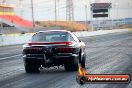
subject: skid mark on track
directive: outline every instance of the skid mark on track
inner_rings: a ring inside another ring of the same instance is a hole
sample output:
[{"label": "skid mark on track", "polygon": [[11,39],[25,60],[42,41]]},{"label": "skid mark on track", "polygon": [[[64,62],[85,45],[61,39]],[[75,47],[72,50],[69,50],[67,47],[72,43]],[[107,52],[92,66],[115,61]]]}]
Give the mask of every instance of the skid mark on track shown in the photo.
[{"label": "skid mark on track", "polygon": [[0,58],[0,60],[10,59],[11,58],[15,57],[22,56],[22,54],[17,54],[19,55],[15,55],[6,57]]}]

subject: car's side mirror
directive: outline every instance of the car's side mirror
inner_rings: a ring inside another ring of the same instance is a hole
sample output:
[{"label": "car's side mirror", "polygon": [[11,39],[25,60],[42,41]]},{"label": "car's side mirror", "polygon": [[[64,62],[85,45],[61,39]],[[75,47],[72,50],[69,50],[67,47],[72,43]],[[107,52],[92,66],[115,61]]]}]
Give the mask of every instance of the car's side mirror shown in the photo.
[{"label": "car's side mirror", "polygon": [[80,40],[79,38],[79,42],[83,42]]}]

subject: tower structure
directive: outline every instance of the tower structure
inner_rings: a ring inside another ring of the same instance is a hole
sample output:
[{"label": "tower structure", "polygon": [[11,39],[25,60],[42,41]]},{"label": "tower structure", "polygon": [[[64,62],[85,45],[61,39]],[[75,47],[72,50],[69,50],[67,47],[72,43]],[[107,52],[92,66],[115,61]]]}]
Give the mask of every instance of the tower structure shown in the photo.
[{"label": "tower structure", "polygon": [[73,0],[66,0],[66,20],[69,21],[74,21],[74,11]]}]

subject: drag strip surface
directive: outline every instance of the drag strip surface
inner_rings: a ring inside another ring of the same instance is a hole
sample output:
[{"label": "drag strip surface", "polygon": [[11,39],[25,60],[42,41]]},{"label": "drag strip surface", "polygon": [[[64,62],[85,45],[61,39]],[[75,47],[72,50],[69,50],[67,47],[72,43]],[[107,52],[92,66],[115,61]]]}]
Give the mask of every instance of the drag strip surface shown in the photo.
[{"label": "drag strip surface", "polygon": [[[24,69],[22,56],[21,54],[22,50],[22,46],[20,45],[16,45],[18,46],[14,46],[0,47],[0,88],[132,88],[132,83],[128,84],[88,84],[81,86],[76,83],[76,72],[65,72],[64,68],[62,66],[58,69],[53,68],[45,69],[41,70],[41,74],[29,74],[25,73]],[[98,36],[81,38],[84,43],[85,41],[86,47],[87,58],[86,63],[86,69],[88,73],[93,74],[95,73],[100,74],[105,74],[103,73],[112,74],[131,74],[132,76],[132,32],[125,32],[123,33],[118,33],[103,35]]]}]

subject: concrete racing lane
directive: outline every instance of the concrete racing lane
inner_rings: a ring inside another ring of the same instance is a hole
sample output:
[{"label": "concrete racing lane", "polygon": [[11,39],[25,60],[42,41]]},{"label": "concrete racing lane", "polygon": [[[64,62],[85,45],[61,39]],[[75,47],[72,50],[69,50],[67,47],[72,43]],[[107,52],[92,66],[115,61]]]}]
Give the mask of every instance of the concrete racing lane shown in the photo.
[{"label": "concrete racing lane", "polygon": [[[24,69],[22,55],[21,56],[22,46],[20,45],[16,45],[18,46],[14,46],[0,47],[0,88],[132,88],[132,83],[128,84],[88,84],[81,86],[77,84],[76,79],[76,72],[65,72],[64,68],[62,66],[58,69],[53,68],[47,69],[43,69],[40,74],[27,74]],[[126,32],[122,33],[118,33],[103,35],[91,37],[87,37],[81,38],[85,43],[87,48],[86,49],[87,54],[86,67],[87,72],[91,74],[95,73],[100,74],[106,73],[111,74],[131,74],[132,76],[132,32]]]}]

